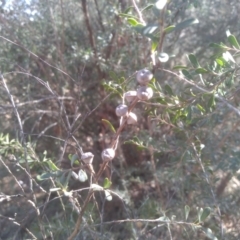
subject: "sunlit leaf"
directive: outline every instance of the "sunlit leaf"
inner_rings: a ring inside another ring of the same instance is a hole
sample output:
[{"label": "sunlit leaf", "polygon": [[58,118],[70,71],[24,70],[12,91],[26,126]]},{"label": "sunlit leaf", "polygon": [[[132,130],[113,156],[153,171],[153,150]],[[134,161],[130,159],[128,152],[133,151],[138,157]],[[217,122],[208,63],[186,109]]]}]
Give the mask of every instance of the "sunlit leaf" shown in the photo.
[{"label": "sunlit leaf", "polygon": [[173,32],[175,29],[175,25],[170,25],[172,26],[168,26],[168,27],[164,29],[164,32],[167,34]]},{"label": "sunlit leaf", "polygon": [[152,40],[151,49],[152,52],[155,52],[158,46],[159,41],[157,40],[158,41]]},{"label": "sunlit leaf", "polygon": [[51,170],[54,171],[60,170],[59,169],[51,160],[47,160],[46,162]]},{"label": "sunlit leaf", "polygon": [[165,6],[167,2],[167,0],[159,0],[155,3],[155,7],[160,10],[162,10]]},{"label": "sunlit leaf", "polygon": [[209,239],[213,240],[217,240],[219,239],[215,236],[210,228],[201,228],[201,229],[206,235]]},{"label": "sunlit leaf", "polygon": [[110,192],[108,190],[104,190],[105,195],[105,199],[108,201],[111,201],[112,200],[112,196]]},{"label": "sunlit leaf", "polygon": [[103,187],[106,189],[108,189],[112,184],[112,182],[107,178],[104,179]]},{"label": "sunlit leaf", "polygon": [[235,61],[233,57],[230,52],[227,51],[223,53],[223,57],[225,61],[229,62],[230,61],[234,63],[235,63]]},{"label": "sunlit leaf", "polygon": [[210,72],[206,69],[204,68],[198,68],[194,71],[198,74],[202,74]]},{"label": "sunlit leaf", "polygon": [[136,26],[140,24],[136,19],[132,18],[128,18],[127,21],[131,26]]},{"label": "sunlit leaf", "polygon": [[92,184],[91,187],[92,190],[95,191],[102,191],[103,189],[104,188],[97,184]]},{"label": "sunlit leaf", "polygon": [[199,110],[203,113],[207,112],[206,111],[200,104],[198,104],[196,105]]},{"label": "sunlit leaf", "polygon": [[78,173],[78,179],[80,182],[84,182],[87,181],[88,177],[86,173],[86,172],[81,169],[80,169]]}]

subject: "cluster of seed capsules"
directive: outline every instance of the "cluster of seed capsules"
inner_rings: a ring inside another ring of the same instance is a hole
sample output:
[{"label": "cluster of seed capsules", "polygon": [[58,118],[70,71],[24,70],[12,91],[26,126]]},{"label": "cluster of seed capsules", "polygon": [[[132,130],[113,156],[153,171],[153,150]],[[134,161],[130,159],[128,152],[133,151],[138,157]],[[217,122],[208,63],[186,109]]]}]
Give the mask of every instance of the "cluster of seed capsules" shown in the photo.
[{"label": "cluster of seed capsules", "polygon": [[[148,87],[148,84],[153,77],[153,75],[150,71],[146,69],[143,69],[138,71],[136,75],[136,79],[139,85],[136,91],[129,91],[125,93],[124,92],[124,97],[123,102],[125,102],[124,99],[131,106],[132,101],[146,101],[153,97],[153,91],[151,87]],[[129,106],[123,103],[124,104],[121,104],[117,106],[115,111],[117,116],[122,118],[126,120],[125,122],[128,124],[136,124],[137,122],[137,115],[131,111],[129,111]],[[102,151],[101,156],[103,162],[107,162],[112,160],[115,156],[115,149],[113,148],[107,148]],[[92,164],[93,158],[94,156],[91,152],[87,152],[82,154],[81,159],[85,164]],[[122,122],[124,121],[120,121],[120,123]]]},{"label": "cluster of seed capsules", "polygon": [[[124,99],[131,107],[131,103],[135,101],[146,101],[153,97],[153,91],[151,87],[148,87],[148,84],[153,77],[153,75],[150,71],[146,69],[143,69],[138,71],[136,75],[136,79],[139,85],[136,91],[129,91],[125,93],[124,92],[124,96],[123,102],[125,102]],[[115,111],[117,116],[122,118],[126,120],[125,122],[128,124],[136,124],[137,122],[137,115],[131,111],[128,105],[124,103],[121,104],[117,106]],[[115,149],[111,148],[108,148],[103,150],[101,155],[102,159],[104,162],[113,160],[115,156]],[[120,121],[120,126],[123,122],[125,121]]]}]

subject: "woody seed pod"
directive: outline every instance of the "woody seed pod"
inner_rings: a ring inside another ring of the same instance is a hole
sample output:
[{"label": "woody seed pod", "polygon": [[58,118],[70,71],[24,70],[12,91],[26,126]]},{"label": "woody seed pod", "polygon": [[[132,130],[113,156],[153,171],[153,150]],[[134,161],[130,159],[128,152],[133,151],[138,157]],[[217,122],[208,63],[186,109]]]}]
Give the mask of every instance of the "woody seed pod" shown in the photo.
[{"label": "woody seed pod", "polygon": [[93,160],[94,155],[90,152],[85,152],[87,153],[83,153],[81,156],[82,161],[86,164],[91,164]]},{"label": "woody seed pod", "polygon": [[139,88],[138,88],[137,92],[137,96],[139,99],[140,100],[145,101],[150,99],[150,97],[151,99],[153,95],[153,91],[152,88],[144,86],[143,86]]},{"label": "woody seed pod", "polygon": [[142,86],[146,86],[150,81],[153,77],[153,75],[150,71],[146,69],[141,69],[143,70],[140,70],[137,72],[136,79],[138,83]]},{"label": "woody seed pod", "polygon": [[137,92],[135,91],[129,91],[125,93],[124,96],[127,102],[130,102],[128,103],[132,102],[137,95]]},{"label": "woody seed pod", "polygon": [[104,162],[109,161],[111,161],[115,156],[115,150],[112,148],[108,148],[103,150],[101,155],[102,159]]},{"label": "woody seed pod", "polygon": [[127,105],[121,104],[119,105],[118,105],[115,111],[117,116],[121,117],[126,115],[128,111],[128,109]]},{"label": "woody seed pod", "polygon": [[137,117],[135,113],[131,112],[130,112],[127,120],[127,124],[136,124],[137,122]]}]

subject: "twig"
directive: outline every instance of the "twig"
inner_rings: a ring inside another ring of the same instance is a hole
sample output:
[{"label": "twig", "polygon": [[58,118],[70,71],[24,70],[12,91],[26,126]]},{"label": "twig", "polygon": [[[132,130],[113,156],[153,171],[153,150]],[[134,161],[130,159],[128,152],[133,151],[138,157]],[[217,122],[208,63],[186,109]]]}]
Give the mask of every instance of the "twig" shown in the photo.
[{"label": "twig", "polygon": [[[20,225],[19,223],[15,221],[15,219],[8,217],[6,217],[0,214],[0,218],[2,218],[11,222],[15,225],[16,225],[20,227],[21,227],[21,223]],[[28,228],[24,228],[24,229],[33,239],[37,239],[37,238]]]},{"label": "twig", "polygon": [[135,1],[136,0],[132,0],[134,7],[139,17],[141,23],[144,25],[146,24],[142,16],[142,14],[137,5]]},{"label": "twig", "polygon": [[[193,82],[192,82],[181,76],[180,76],[177,74],[169,70],[163,69],[161,70],[169,73],[175,76],[181,80],[185,81],[187,83],[195,87],[199,90],[205,93],[211,94],[211,92],[207,90],[202,87],[201,87]],[[220,96],[215,96],[215,98],[219,100],[224,103],[224,104],[238,115],[239,118],[240,116],[240,110],[235,107],[227,101],[227,100]]]}]

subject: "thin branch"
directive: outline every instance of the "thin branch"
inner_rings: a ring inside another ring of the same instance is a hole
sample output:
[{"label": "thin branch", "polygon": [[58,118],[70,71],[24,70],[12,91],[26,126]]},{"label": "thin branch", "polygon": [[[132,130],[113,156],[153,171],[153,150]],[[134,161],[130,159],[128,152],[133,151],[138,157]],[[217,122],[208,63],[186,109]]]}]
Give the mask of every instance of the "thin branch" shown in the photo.
[{"label": "thin branch", "polygon": [[[202,92],[210,94],[213,93],[207,90],[202,87],[201,87],[195,83],[190,81],[183,77],[171,71],[166,69],[162,69],[162,71],[169,73],[175,76],[181,80],[182,80],[187,83],[195,87]],[[219,100],[224,103],[224,104],[238,115],[239,118],[240,116],[240,110],[235,107],[231,104],[224,98],[220,96],[215,96],[215,98]]]},{"label": "thin branch", "polygon": [[139,17],[140,21],[143,25],[147,25],[146,24],[143,18],[142,14],[137,5],[135,1],[136,0],[132,0],[132,2],[137,13]]}]

